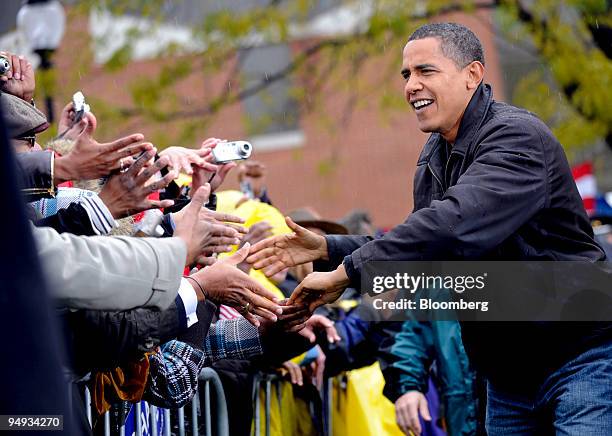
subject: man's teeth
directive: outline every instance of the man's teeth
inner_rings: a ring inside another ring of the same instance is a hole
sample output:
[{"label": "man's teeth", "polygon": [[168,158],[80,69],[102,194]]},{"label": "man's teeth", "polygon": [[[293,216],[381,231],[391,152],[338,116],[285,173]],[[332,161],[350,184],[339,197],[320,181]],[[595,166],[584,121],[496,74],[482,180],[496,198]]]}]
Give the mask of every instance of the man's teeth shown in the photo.
[{"label": "man's teeth", "polygon": [[429,105],[429,104],[433,103],[433,100],[420,100],[413,102],[414,109],[419,109]]}]

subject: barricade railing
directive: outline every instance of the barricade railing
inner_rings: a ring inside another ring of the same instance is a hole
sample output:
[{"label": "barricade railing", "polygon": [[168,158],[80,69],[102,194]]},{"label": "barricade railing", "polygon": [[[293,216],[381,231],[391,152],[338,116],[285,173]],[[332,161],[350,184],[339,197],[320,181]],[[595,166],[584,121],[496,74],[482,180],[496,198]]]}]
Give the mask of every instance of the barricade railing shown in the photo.
[{"label": "barricade railing", "polygon": [[[223,388],[217,372],[210,368],[203,368],[198,377],[199,387],[190,404],[191,413],[189,426],[191,435],[199,435],[199,416],[203,417],[203,435],[212,436],[214,431],[215,436],[229,436],[229,427],[227,405]],[[135,436],[170,436],[172,427],[171,410],[149,405],[145,401],[136,403],[132,407],[132,420],[120,414],[119,436],[125,436],[127,427]],[[185,407],[176,408],[178,436],[186,436],[185,413]],[[85,397],[86,415],[90,425],[92,425],[91,392],[85,386]],[[111,414],[108,410],[103,417],[103,436],[111,436]],[[214,419],[212,415],[213,404],[215,412]],[[203,402],[200,396],[204,397]]]},{"label": "barricade railing", "polygon": [[[203,434],[207,436],[229,436],[229,420],[226,399],[221,381],[217,373],[212,368],[203,368],[198,378],[199,386],[198,391],[189,404],[174,410],[177,424],[174,430],[178,431],[178,436],[196,435]],[[129,433],[138,436],[170,436],[172,431],[172,422],[173,418],[170,409],[158,408],[143,401],[134,404],[128,416],[120,415],[119,436],[124,436]],[[265,436],[270,436],[271,428],[271,415],[272,385],[275,389],[278,403],[282,403],[282,394],[281,383],[287,381],[277,373],[260,372],[254,375],[252,389],[252,399],[254,407],[253,426],[253,435],[261,436],[262,424]],[[323,432],[324,436],[332,436],[332,407],[333,378],[324,379],[322,393],[322,404]],[[91,426],[92,423],[91,398],[90,391],[85,387],[86,416]],[[111,412],[106,412],[103,417],[104,435],[111,436]],[[262,420],[260,408],[259,393],[263,388],[264,401],[264,415]],[[185,415],[188,406],[190,414],[189,424],[187,427]],[[203,419],[203,433],[200,433],[199,425],[200,419]]]},{"label": "barricade railing", "polygon": [[279,404],[281,401],[281,390],[279,386],[282,379],[278,374],[272,373],[265,373],[261,372],[254,375],[252,389],[252,399],[254,406],[254,421],[253,430],[255,436],[259,436],[261,433],[261,422],[259,402],[259,393],[262,383],[264,384],[264,405],[265,403],[264,412],[265,420],[264,422],[265,436],[270,436],[271,422],[271,386],[273,382],[278,386],[276,390],[278,397]]},{"label": "barricade railing", "polygon": [[[252,400],[254,405],[253,428],[252,436],[261,436],[262,420],[259,404],[259,393],[263,385],[264,403],[264,414],[263,425],[265,436],[270,436],[271,426],[271,410],[272,386],[275,386],[278,404],[282,403],[282,391],[280,384],[287,381],[280,374],[260,372],[254,376],[252,388]],[[332,436],[333,379],[335,378],[326,378],[323,382],[322,393],[322,406],[321,415],[323,419],[323,436]]]}]

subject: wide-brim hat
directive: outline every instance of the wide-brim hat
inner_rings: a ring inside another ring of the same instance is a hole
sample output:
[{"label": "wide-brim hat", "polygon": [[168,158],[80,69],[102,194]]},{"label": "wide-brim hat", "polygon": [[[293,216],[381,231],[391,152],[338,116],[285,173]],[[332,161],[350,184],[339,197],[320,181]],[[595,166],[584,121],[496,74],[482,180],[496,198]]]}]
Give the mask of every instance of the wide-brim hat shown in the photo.
[{"label": "wide-brim hat", "polygon": [[340,224],[332,221],[324,220],[314,211],[308,208],[301,208],[291,212],[287,215],[297,224],[306,228],[310,227],[317,228],[328,234],[343,234],[341,235],[349,234],[347,228]]},{"label": "wide-brim hat", "polygon": [[45,115],[31,104],[13,95],[2,92],[0,95],[0,103],[10,138],[17,138],[31,136],[44,131],[50,126]]}]

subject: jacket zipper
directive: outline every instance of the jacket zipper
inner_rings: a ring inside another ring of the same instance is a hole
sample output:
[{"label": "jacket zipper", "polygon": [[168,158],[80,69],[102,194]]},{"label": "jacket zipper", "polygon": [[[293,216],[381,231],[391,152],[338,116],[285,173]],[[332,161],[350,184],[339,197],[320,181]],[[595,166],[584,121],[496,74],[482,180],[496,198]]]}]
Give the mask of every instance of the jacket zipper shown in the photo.
[{"label": "jacket zipper", "polygon": [[433,176],[439,184],[443,190],[444,188],[444,186],[439,178],[433,170],[428,161],[427,165],[428,169],[429,169]]},{"label": "jacket zipper", "polygon": [[450,162],[452,155],[452,150],[449,154],[444,170],[444,183],[442,186],[444,191],[448,190],[447,185],[447,178],[448,166]]}]

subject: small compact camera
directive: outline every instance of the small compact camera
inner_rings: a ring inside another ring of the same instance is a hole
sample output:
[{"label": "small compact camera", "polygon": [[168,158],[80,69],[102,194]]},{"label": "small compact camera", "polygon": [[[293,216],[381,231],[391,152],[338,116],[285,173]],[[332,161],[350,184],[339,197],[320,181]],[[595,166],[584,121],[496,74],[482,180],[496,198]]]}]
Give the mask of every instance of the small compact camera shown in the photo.
[{"label": "small compact camera", "polygon": [[212,151],[212,154],[217,164],[224,164],[232,161],[245,160],[249,158],[252,152],[252,145],[246,141],[233,141],[231,142],[224,142],[218,143]]},{"label": "small compact camera", "polygon": [[86,103],[85,98],[82,92],[79,91],[73,94],[72,100],[74,108],[75,114],[75,119],[73,120],[73,124],[77,123],[83,118],[84,114],[90,112],[90,106]]},{"label": "small compact camera", "polygon": [[11,69],[11,65],[8,59],[9,58],[3,57],[5,56],[0,56],[0,76],[5,76]]}]

